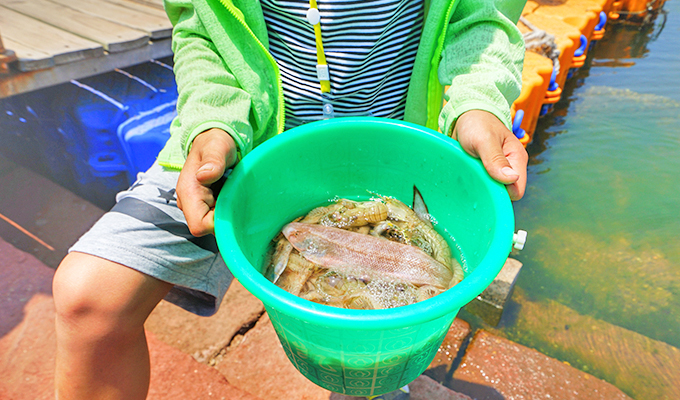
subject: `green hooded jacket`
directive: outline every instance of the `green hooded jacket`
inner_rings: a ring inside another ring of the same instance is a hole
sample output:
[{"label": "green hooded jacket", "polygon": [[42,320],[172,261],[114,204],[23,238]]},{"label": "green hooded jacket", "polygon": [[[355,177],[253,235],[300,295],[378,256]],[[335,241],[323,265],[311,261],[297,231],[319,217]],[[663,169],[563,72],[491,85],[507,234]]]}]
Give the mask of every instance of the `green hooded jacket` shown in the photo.
[{"label": "green hooded jacket", "polygon": [[[171,136],[158,158],[159,164],[180,170],[196,135],[211,128],[219,128],[229,133],[237,143],[239,157],[243,157],[257,145],[283,131],[285,114],[283,94],[278,66],[268,51],[268,35],[260,3],[256,0],[165,0],[166,11],[174,27],[173,34],[174,69],[179,93],[177,108],[178,114],[170,128]],[[408,90],[404,120],[450,133],[457,118],[464,112],[475,109],[491,112],[510,128],[510,105],[520,94],[524,47],[522,36],[516,25],[526,0],[425,0],[425,22]],[[444,86],[450,87],[444,95]]]}]

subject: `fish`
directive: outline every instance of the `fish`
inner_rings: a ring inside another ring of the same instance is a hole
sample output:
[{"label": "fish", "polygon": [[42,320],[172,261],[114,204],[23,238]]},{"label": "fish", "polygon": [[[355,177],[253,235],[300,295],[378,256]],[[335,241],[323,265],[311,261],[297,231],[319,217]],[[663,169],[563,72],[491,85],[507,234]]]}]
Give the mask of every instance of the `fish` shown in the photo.
[{"label": "fish", "polygon": [[403,243],[410,244],[420,248],[450,269],[453,269],[451,253],[450,248],[443,237],[434,229],[429,212],[420,192],[414,184],[414,192],[413,209],[396,198],[381,196],[387,207],[387,221],[377,224],[373,235],[392,237]]},{"label": "fish", "polygon": [[275,283],[279,287],[294,295],[298,295],[301,291],[309,278],[314,272],[316,268],[314,264],[297,254],[293,253],[289,255],[287,267],[280,275]]},{"label": "fish", "polygon": [[383,221],[387,218],[387,207],[384,202],[375,200],[373,201],[359,202],[346,199],[341,199],[336,202],[328,206],[318,207],[310,211],[300,222],[309,223],[316,223],[327,226],[332,226],[342,228],[352,228],[365,226]]},{"label": "fish", "polygon": [[282,233],[294,248],[307,260],[322,267],[341,273],[371,279],[389,278],[419,286],[432,286],[446,291],[453,276],[451,269],[446,265],[436,260],[419,248],[409,245],[395,242],[379,237],[354,232],[334,227],[298,222],[291,222],[282,228]]},{"label": "fish", "polygon": [[275,284],[279,278],[288,265],[290,256],[293,249],[293,247],[288,241],[285,237],[281,237],[276,243],[272,260],[272,272],[273,276],[271,279]]}]

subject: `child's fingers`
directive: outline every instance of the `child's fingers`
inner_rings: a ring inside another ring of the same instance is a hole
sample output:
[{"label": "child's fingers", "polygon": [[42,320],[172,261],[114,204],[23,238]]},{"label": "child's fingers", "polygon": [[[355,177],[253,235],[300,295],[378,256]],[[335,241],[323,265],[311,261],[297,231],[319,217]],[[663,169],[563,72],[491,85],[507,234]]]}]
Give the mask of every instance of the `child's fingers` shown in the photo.
[{"label": "child's fingers", "polygon": [[196,177],[198,181],[207,186],[219,180],[223,175],[227,167],[231,165],[235,162],[235,144],[230,135],[223,131],[216,129],[212,129],[201,134],[194,140],[190,154],[195,153],[198,165],[196,173]]},{"label": "child's fingers", "polygon": [[183,212],[192,235],[199,237],[213,232],[213,224],[211,211],[214,208],[215,200],[211,189],[200,182],[196,178],[196,172],[197,167],[193,164],[188,162],[180,175],[177,187],[178,206]]},{"label": "child's fingers", "polygon": [[190,152],[180,175],[177,187],[178,206],[183,212],[192,235],[201,236],[214,233],[214,208],[216,201],[211,185],[219,180],[223,175],[227,167],[235,162],[235,146],[232,138],[223,131],[213,129],[200,134],[194,141]]},{"label": "child's fingers", "polygon": [[526,184],[526,171],[528,156],[521,142],[493,115],[482,111],[473,110],[461,115],[456,125],[454,133],[465,150],[473,156],[480,158],[490,176],[497,181],[506,184],[511,200],[518,200],[523,196]]},{"label": "child's fingers", "polygon": [[500,143],[492,140],[490,141],[484,141],[480,142],[476,150],[486,169],[491,177],[500,182],[506,184],[510,184],[514,183],[519,179],[520,175],[511,165],[505,155]]},{"label": "child's fingers", "polygon": [[506,185],[510,198],[514,201],[521,199],[523,197],[526,185],[526,172],[528,157],[521,143],[513,137],[507,136],[502,145],[494,141],[488,141],[480,144],[477,150],[481,159],[490,175],[496,180]]},{"label": "child's fingers", "polygon": [[527,174],[528,154],[519,140],[515,140],[504,145],[507,159],[514,171],[520,171],[519,177],[516,182],[515,182],[510,185],[506,185],[511,198],[514,201],[521,199],[524,195],[527,181]]}]

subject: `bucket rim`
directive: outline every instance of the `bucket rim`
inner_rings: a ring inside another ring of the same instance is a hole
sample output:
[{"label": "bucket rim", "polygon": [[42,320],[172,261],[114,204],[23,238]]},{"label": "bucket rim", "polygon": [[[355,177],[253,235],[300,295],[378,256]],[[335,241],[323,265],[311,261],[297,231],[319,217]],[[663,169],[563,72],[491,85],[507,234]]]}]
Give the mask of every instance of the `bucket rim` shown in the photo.
[{"label": "bucket rim", "polygon": [[[505,186],[490,177],[479,160],[466,153],[457,141],[431,129],[404,121],[374,117],[344,117],[313,122],[288,130],[266,141],[254,149],[236,165],[218,196],[215,215],[215,234],[221,254],[233,275],[246,289],[263,303],[268,311],[273,310],[316,325],[339,329],[356,328],[363,330],[374,330],[397,329],[424,323],[455,313],[485,290],[499,273],[511,249],[514,230],[514,212]],[[427,300],[401,307],[377,310],[362,310],[346,309],[315,303],[298,297],[283,290],[267,279],[247,258],[238,246],[227,245],[238,242],[231,221],[219,217],[218,207],[226,207],[232,197],[225,194],[238,185],[251,167],[279,144],[289,140],[292,134],[299,138],[321,131],[327,125],[345,124],[351,126],[358,123],[370,126],[390,124],[410,134],[426,135],[428,140],[447,146],[461,155],[465,163],[478,172],[482,171],[489,178],[479,180],[491,193],[496,213],[496,223],[489,249],[500,249],[487,252],[474,270],[455,286],[444,292]]]}]

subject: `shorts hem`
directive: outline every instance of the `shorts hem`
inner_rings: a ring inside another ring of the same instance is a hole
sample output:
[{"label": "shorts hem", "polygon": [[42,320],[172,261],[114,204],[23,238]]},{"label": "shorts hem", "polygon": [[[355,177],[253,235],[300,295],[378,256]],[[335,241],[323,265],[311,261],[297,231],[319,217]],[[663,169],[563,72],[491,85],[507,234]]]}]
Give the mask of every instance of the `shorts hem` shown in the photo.
[{"label": "shorts hem", "polygon": [[[126,267],[134,270],[162,281],[215,295],[216,290],[210,290],[210,285],[206,276],[189,274],[184,271],[180,271],[165,263],[155,260],[147,254],[140,254],[123,247],[113,245],[109,242],[104,242],[90,239],[87,246],[79,246],[77,243],[68,250],[69,253],[74,251],[87,254],[120,264]],[[138,262],[140,259],[147,261],[143,264],[149,265],[152,264],[154,268],[145,268]],[[161,273],[164,271],[171,271],[168,273]],[[212,270],[212,264],[208,271]],[[182,277],[172,276],[174,275],[179,275]],[[219,253],[215,255],[219,257]]]}]

